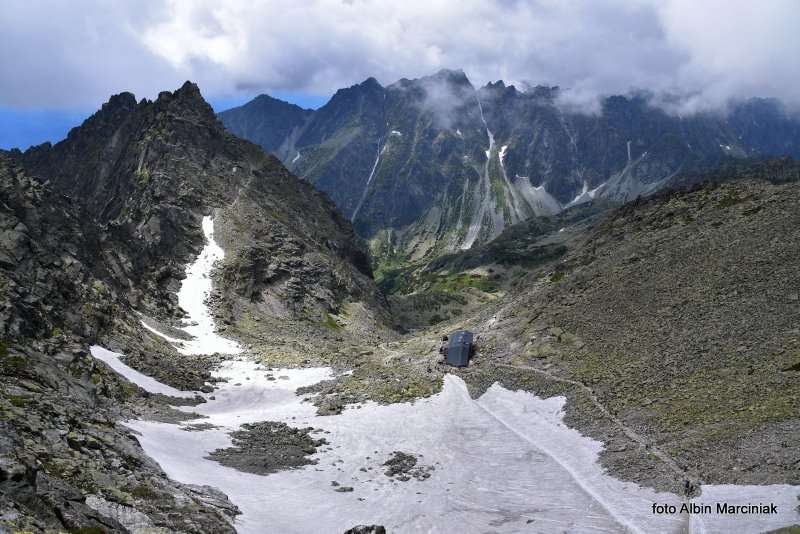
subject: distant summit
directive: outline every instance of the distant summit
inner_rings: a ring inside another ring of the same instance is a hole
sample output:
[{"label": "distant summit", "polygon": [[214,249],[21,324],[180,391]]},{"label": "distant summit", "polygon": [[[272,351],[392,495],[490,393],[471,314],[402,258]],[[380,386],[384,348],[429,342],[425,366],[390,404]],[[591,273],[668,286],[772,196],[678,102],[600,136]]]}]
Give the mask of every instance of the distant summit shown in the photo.
[{"label": "distant summit", "polygon": [[646,94],[608,97],[602,101],[599,114],[587,115],[560,103],[560,88],[546,86],[516,87],[499,80],[475,89],[463,71],[446,69],[418,79],[402,79],[383,88],[374,78],[337,92],[326,105],[312,112],[272,99],[269,106],[252,103],[218,114],[229,131],[258,143],[281,159],[292,171],[327,192],[361,235],[371,241],[374,252],[419,258],[487,242],[508,226],[536,215],[547,215],[598,198],[621,202],[658,190],[679,172],[709,168],[729,159],[769,156],[800,156],[800,122],[787,116],[778,102],[758,98],[735,106],[726,118],[708,113],[679,117],[653,106]]}]

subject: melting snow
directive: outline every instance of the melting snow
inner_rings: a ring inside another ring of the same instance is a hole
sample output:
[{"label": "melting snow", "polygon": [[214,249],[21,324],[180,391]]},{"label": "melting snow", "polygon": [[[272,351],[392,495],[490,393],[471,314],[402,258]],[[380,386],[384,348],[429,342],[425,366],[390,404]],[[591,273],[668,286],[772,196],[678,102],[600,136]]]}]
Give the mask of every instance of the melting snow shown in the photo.
[{"label": "melting snow", "polygon": [[[244,514],[235,522],[239,533],[281,532],[340,532],[356,524],[384,524],[389,532],[443,532],[456,523],[462,532],[483,532],[502,525],[502,532],[684,532],[690,522],[687,515],[653,515],[652,502],[680,505],[682,501],[677,495],[656,492],[609,477],[597,461],[603,445],[563,425],[564,397],[541,399],[527,392],[511,392],[495,384],[477,401],[471,398],[462,379],[447,375],[442,393],[416,402],[383,406],[368,402],[359,409],[351,407],[338,416],[316,417],[314,407],[293,393],[296,388],[331,377],[329,369],[275,370],[274,375],[287,376],[288,380],[268,381],[251,361],[232,361],[217,373],[229,381],[213,394],[216,398],[194,409],[208,418],[203,421],[223,428],[188,433],[173,424],[139,421],[126,423],[141,434],[138,441],[172,478],[187,483],[212,485],[225,492]],[[298,427],[312,426],[330,433],[321,434],[331,443],[313,456],[318,464],[264,476],[243,473],[204,458],[216,448],[231,446],[227,433],[244,423],[264,420],[279,421]],[[790,486],[742,487],[705,485],[699,502],[763,500],[780,503],[781,515],[730,518],[716,515],[693,520],[693,532],[758,532],[793,523],[797,489]],[[421,463],[435,467],[429,480],[396,483],[384,475],[382,464],[395,449],[417,454]],[[351,493],[334,493],[331,481],[355,488]]]},{"label": "melting snow", "polygon": [[99,346],[95,345],[90,347],[90,352],[93,357],[104,362],[116,372],[124,377],[129,381],[137,385],[146,391],[156,394],[161,394],[176,397],[194,398],[197,395],[193,392],[185,392],[161,383],[154,379],[126,365],[120,360],[121,354],[111,351]]},{"label": "melting snow", "polygon": [[141,325],[151,332],[171,343],[182,346],[185,340],[177,338],[172,337],[152,327],[146,323],[142,320],[140,320]]},{"label": "melting snow", "polygon": [[[340,532],[357,524],[384,524],[389,532],[445,532],[457,525],[460,532],[552,532],[686,532],[760,532],[796,523],[796,486],[704,486],[700,502],[722,501],[734,503],[763,500],[779,504],[778,516],[719,516],[653,515],[653,502],[681,505],[677,495],[657,492],[609,477],[597,461],[603,445],[563,425],[564,397],[542,399],[524,391],[511,392],[495,384],[477,400],[471,398],[462,379],[446,375],[442,392],[426,400],[385,406],[371,403],[349,408],[337,416],[317,417],[313,406],[295,394],[296,389],[332,377],[328,368],[273,370],[279,380],[268,380],[266,371],[250,360],[238,359],[225,362],[215,374],[228,380],[197,407],[180,407],[207,416],[202,421],[219,427],[197,432],[184,432],[179,425],[135,420],[125,424],[140,433],[139,442],[171,478],[187,483],[212,485],[226,493],[243,512],[234,525],[241,534],[266,532]],[[328,432],[322,435],[330,442],[314,455],[318,464],[264,476],[243,473],[205,458],[211,450],[232,445],[228,433],[246,422],[281,421],[296,427],[311,426]],[[396,450],[417,454],[421,463],[435,468],[428,479],[396,482],[384,475],[382,463]],[[209,222],[203,221],[208,243],[183,285],[204,290],[214,259],[221,257]],[[120,364],[117,354],[94,345],[91,353],[149,391],[187,395]],[[216,346],[235,346],[234,342],[216,337],[203,297],[190,300],[187,310],[198,323],[197,338]],[[350,493],[336,493],[330,481],[354,488]],[[208,350],[189,343],[188,350]]]},{"label": "melting snow", "polygon": [[[457,523],[464,532],[481,532],[502,524],[507,532],[526,532],[528,519],[547,531],[559,530],[617,532],[626,528],[635,532],[678,532],[686,517],[652,516],[652,501],[678,503],[677,496],[653,492],[607,477],[596,461],[602,444],[581,436],[561,423],[564,397],[543,400],[526,393],[513,393],[495,385],[477,401],[471,399],[462,380],[447,375],[442,393],[416,403],[382,406],[370,403],[337,416],[315,417],[313,407],[292,393],[295,388],[329,377],[326,369],[280,370],[289,380],[270,382],[248,362],[237,362],[219,373],[229,379],[213,400],[197,408],[209,417],[202,422],[225,427],[201,432],[184,432],[177,425],[139,421],[127,423],[142,436],[138,439],[148,454],[158,461],[171,478],[188,483],[213,485],[226,493],[244,512],[236,527],[240,533],[263,532],[266,524],[274,532],[339,532],[360,523],[385,525],[390,532],[437,532]],[[317,465],[265,476],[242,473],[204,458],[211,450],[231,445],[227,433],[244,423],[264,420],[282,421],[293,426],[311,426],[331,432],[324,435],[333,448],[316,454]],[[420,455],[420,463],[436,467],[428,480],[396,483],[384,475],[382,464],[395,449]],[[332,480],[355,489],[350,493],[335,493],[330,485]]]},{"label": "melting snow", "polygon": [[386,148],[385,144],[383,148],[379,150],[372,168],[365,185],[363,192],[355,209],[353,213],[351,218],[351,222],[355,221],[356,218],[364,202],[367,195],[369,186],[373,178],[379,162],[380,156]]},{"label": "melting snow", "polygon": [[479,235],[484,219],[490,209],[491,195],[491,182],[489,176],[489,167],[492,150],[494,149],[495,141],[494,137],[488,126],[483,114],[482,105],[476,94],[481,119],[485,127],[489,143],[489,148],[485,151],[486,157],[486,161],[480,183],[475,193],[475,198],[479,203],[479,208],[473,215],[472,220],[469,226],[463,243],[460,248],[464,250],[470,249]]},{"label": "melting snow", "polygon": [[582,190],[572,201],[568,203],[565,207],[566,208],[590,201],[595,198],[600,190],[606,186],[606,183],[602,183],[595,188],[591,190],[588,189],[588,182],[584,182]]},{"label": "melting snow", "polygon": [[170,342],[176,344],[176,349],[183,354],[211,354],[215,353],[236,354],[242,351],[241,347],[234,341],[221,337],[216,333],[214,321],[206,304],[212,288],[211,270],[216,262],[224,259],[224,253],[214,239],[214,224],[211,216],[205,216],[202,221],[202,227],[206,240],[206,244],[197,259],[186,268],[186,276],[178,293],[178,304],[188,313],[189,319],[185,320],[182,329],[193,337],[186,341],[169,337],[142,322],[146,328]]}]

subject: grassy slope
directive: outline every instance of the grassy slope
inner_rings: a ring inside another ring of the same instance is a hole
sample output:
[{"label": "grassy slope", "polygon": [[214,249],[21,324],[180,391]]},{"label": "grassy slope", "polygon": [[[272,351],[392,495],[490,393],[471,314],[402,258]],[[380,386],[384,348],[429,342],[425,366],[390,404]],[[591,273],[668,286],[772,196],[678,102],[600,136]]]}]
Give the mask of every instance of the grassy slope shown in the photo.
[{"label": "grassy slope", "polygon": [[692,473],[709,482],[800,482],[793,451],[800,445],[800,383],[794,366],[800,362],[800,306],[796,260],[800,253],[800,184],[772,185],[761,182],[737,182],[679,194],[665,193],[654,199],[624,207],[587,236],[584,242],[565,257],[555,277],[506,302],[490,321],[478,321],[476,327],[485,329],[485,355],[494,360],[542,368],[588,385],[610,411],[660,445]]}]

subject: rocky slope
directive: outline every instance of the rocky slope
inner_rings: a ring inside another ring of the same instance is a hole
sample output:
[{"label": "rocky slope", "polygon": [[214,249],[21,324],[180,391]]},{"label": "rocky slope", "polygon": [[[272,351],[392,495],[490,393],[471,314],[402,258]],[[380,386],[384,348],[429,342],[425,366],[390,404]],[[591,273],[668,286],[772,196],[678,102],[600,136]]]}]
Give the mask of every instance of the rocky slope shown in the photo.
[{"label": "rocky slope", "polygon": [[[175,291],[187,260],[197,253],[202,237],[199,223],[201,216],[219,208],[223,227],[236,227],[222,234],[224,248],[235,250],[224,269],[232,275],[223,277],[222,286],[226,292],[236,292],[255,303],[273,298],[296,315],[302,313],[320,317],[337,308],[345,297],[354,296],[380,308],[380,297],[370,291],[368,258],[354,241],[351,228],[336,212],[326,197],[289,174],[280,163],[257,148],[226,133],[195,85],[188,83],[174,93],[162,93],[155,102],[137,101],[129,92],[115,96],[79,128],[72,130],[67,139],[52,147],[45,145],[31,149],[18,158],[31,173],[49,181],[54,189],[75,199],[88,217],[107,230],[109,243],[103,251],[116,266],[120,289],[124,288],[133,307],[159,315],[174,308]],[[287,261],[299,277],[301,269],[320,276],[318,291],[311,296],[311,278],[300,284],[285,274]],[[147,302],[155,296],[173,301]]]},{"label": "rocky slope", "polygon": [[204,240],[200,222],[204,215],[214,214],[220,241],[228,253],[215,276],[217,292],[214,302],[217,315],[250,346],[267,347],[269,343],[252,319],[274,320],[292,333],[359,340],[382,332],[386,304],[371,279],[367,258],[347,221],[336,214],[333,203],[256,146],[227,134],[193,84],[188,83],[177,91],[139,102],[129,93],[118,94],[62,142],[20,151],[0,152],[0,506],[0,527],[35,531],[126,532],[137,528],[186,532],[230,532],[236,508],[214,489],[180,485],[165,478],[159,467],[144,455],[133,434],[117,422],[131,417],[182,418],[168,406],[179,401],[145,393],[88,355],[87,346],[95,342],[126,352],[129,365],[184,391],[201,388],[216,357],[180,357],[172,346],[143,329],[140,319],[168,330],[183,314],[175,296],[186,267],[199,251]]},{"label": "rocky slope", "polygon": [[[611,211],[610,215],[539,235],[532,247],[525,237],[506,236],[505,248],[531,250],[528,270],[510,270],[506,255],[485,256],[465,253],[444,261],[433,274],[452,277],[480,273],[494,281],[494,298],[477,310],[457,315],[413,336],[417,351],[427,338],[432,351],[418,365],[433,365],[436,337],[464,326],[479,333],[479,352],[472,365],[460,373],[478,394],[497,379],[508,387],[569,396],[567,421],[607,444],[602,461],[621,477],[675,490],[683,478],[708,484],[800,484],[796,455],[800,407],[797,374],[800,363],[798,277],[793,260],[800,254],[798,165],[784,160],[705,175],[723,182],[698,184],[681,191],[667,191]],[[544,246],[557,243],[562,252],[553,258]],[[773,182],[753,179],[770,174]]]},{"label": "rocky slope", "polygon": [[144,528],[157,526],[189,532],[232,531],[227,518],[237,512],[224,496],[210,488],[181,486],[165,479],[159,467],[143,454],[132,433],[115,422],[138,411],[148,410],[153,400],[90,357],[85,345],[122,326],[127,302],[113,291],[111,267],[98,253],[101,239],[78,215],[76,204],[30,177],[5,154],[0,154],[0,201],[2,317],[0,342],[0,528],[26,531],[127,532],[132,522]]},{"label": "rocky slope", "polygon": [[420,259],[486,242],[510,225],[535,215],[551,214],[598,196],[622,202],[663,187],[679,172],[716,165],[727,158],[764,155],[800,155],[800,122],[785,115],[778,102],[756,99],[737,106],[726,116],[699,114],[688,116],[671,115],[652,105],[648,95],[606,98],[598,115],[571,110],[559,102],[559,88],[539,87],[523,90],[498,82],[476,89],[461,71],[442,71],[432,76],[411,80],[404,79],[383,88],[374,78],[337,92],[326,105],[312,113],[262,96],[245,106],[220,113],[220,117],[231,132],[254,141],[278,156],[290,169],[332,196],[342,214],[352,220],[359,234],[370,240],[373,253],[380,258]]}]

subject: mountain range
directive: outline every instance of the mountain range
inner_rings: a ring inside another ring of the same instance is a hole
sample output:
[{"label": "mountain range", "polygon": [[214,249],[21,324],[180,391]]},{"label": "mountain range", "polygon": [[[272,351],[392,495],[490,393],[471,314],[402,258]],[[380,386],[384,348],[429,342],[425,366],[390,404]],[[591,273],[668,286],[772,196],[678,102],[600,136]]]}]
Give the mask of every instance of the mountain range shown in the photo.
[{"label": "mountain range", "polygon": [[[797,126],[773,101],[750,101],[723,117],[700,115],[680,119],[650,106],[645,97],[607,99],[599,116],[562,110],[555,87],[519,90],[497,83],[475,90],[461,72],[446,72],[384,88],[374,80],[338,92],[327,106],[312,112],[263,96],[243,108],[216,115],[192,82],[149,101],[125,92],[114,96],[58,144],[0,152],[0,530],[13,532],[206,533],[259,532],[276,517],[289,533],[325,514],[339,532],[399,531],[425,524],[447,529],[485,489],[506,488],[506,474],[521,467],[511,501],[504,489],[490,507],[468,513],[477,532],[503,525],[573,525],[576,514],[592,523],[613,486],[673,500],[782,498],[780,516],[712,517],[710,531],[762,532],[796,523],[797,451],[800,446],[800,274],[800,164],[787,157],[752,163],[749,156],[796,151]],[[466,369],[446,366],[439,351],[444,336],[465,328],[476,333],[476,350]],[[242,351],[181,350],[209,338],[190,334],[197,319]],[[621,515],[652,520],[649,497],[615,505]],[[302,176],[254,143],[231,134],[234,121]],[[571,481],[564,493],[540,490],[550,474]],[[562,506],[563,495],[589,498],[593,512]]]},{"label": "mountain range", "polygon": [[321,108],[310,111],[263,94],[245,105],[218,114],[230,132],[255,142],[278,157],[294,173],[309,181],[332,198],[341,213],[352,221],[358,234],[367,239],[374,257],[405,260],[427,258],[490,241],[509,226],[535,215],[550,215],[597,197],[621,203],[666,187],[678,173],[710,168],[728,159],[781,155],[800,156],[800,121],[787,115],[778,101],[756,98],[733,106],[727,113],[702,112],[684,116],[664,111],[646,94],[604,97],[598,112],[587,112],[568,106],[559,87],[536,86],[522,90],[500,81],[476,88],[462,71],[443,70],[433,75],[383,86],[373,78],[339,91]]}]

